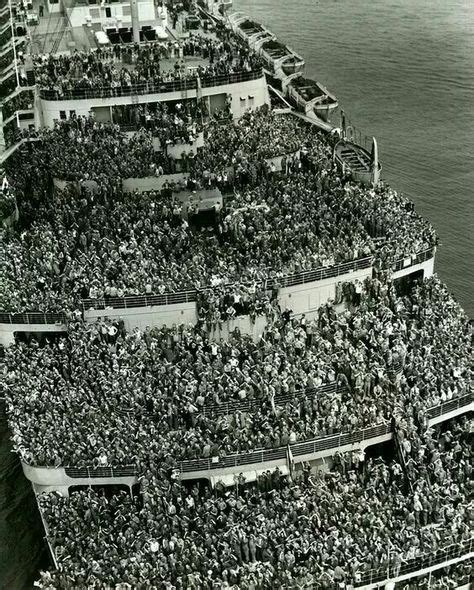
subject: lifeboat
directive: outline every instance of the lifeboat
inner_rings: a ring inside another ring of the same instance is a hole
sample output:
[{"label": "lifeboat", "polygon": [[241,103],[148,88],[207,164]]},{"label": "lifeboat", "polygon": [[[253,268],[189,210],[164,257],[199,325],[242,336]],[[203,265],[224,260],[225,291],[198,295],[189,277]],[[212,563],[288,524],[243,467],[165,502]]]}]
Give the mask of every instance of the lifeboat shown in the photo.
[{"label": "lifeboat", "polygon": [[295,105],[297,110],[303,113],[310,118],[314,116],[327,121],[331,112],[338,106],[338,102],[337,98],[318,82],[307,78],[299,74],[295,74],[288,77],[283,83],[285,94]]},{"label": "lifeboat", "polygon": [[256,51],[262,58],[265,62],[267,71],[272,75],[276,75],[281,78],[302,71],[305,65],[304,59],[288,46],[280,42],[272,32],[260,23],[251,19],[243,13],[238,12],[229,16],[229,22],[234,32],[248,43],[250,47]]},{"label": "lifeboat", "polygon": [[345,138],[339,141],[335,146],[334,151],[334,157],[340,168],[345,172],[349,171],[354,180],[358,181],[364,184],[377,185],[380,179],[380,175],[382,167],[378,160],[378,148],[375,138],[372,139],[372,153],[360,145]]},{"label": "lifeboat", "polygon": [[264,38],[272,39],[275,36],[268,29],[259,23],[248,18],[247,16],[236,13],[229,18],[232,28],[236,34],[246,41],[252,49],[258,42]]},{"label": "lifeboat", "polygon": [[288,76],[300,72],[304,69],[305,63],[303,58],[288,46],[280,42],[272,35],[270,38],[266,37],[258,40],[254,48],[260,55],[266,64],[270,73],[275,74],[282,73],[282,76]]}]

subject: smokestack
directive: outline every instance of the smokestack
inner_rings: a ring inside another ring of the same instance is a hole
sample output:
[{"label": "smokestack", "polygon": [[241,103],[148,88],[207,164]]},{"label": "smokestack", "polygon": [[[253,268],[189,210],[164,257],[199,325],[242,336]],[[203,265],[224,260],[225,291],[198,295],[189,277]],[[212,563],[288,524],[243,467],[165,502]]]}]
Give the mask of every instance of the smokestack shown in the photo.
[{"label": "smokestack", "polygon": [[133,35],[133,41],[137,43],[140,42],[140,29],[138,11],[138,0],[130,0],[131,16]]}]

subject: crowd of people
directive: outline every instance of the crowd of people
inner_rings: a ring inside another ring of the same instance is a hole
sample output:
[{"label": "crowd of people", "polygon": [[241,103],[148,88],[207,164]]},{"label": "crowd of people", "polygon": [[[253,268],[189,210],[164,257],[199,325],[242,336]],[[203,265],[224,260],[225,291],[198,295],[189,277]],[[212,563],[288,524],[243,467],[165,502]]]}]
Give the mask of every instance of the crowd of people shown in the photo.
[{"label": "crowd of people", "polygon": [[[15,214],[16,208],[16,201],[14,192],[11,191],[8,186],[0,187],[0,226],[9,223],[10,218]],[[2,175],[0,170],[0,179]]]},{"label": "crowd of people", "polygon": [[[58,125],[54,130],[44,132],[33,146],[20,151],[7,170],[17,191],[27,197],[20,200],[22,231],[6,234],[0,242],[2,285],[0,309],[15,311],[51,311],[77,308],[84,297],[97,298],[205,289],[213,285],[257,284],[263,292],[265,280],[275,283],[287,275],[376,255],[378,266],[389,267],[394,260],[405,258],[437,244],[434,229],[412,210],[407,200],[388,187],[364,188],[342,177],[331,163],[331,145],[316,131],[291,117],[275,116],[264,109],[247,115],[236,125],[211,124],[206,133],[206,146],[188,161],[192,179],[184,189],[191,195],[195,189],[217,186],[232,193],[210,224],[202,228],[183,218],[181,204],[172,188],[164,193],[130,194],[122,191],[122,178],[161,174],[167,167],[170,159],[154,148],[152,134],[143,130],[127,138],[116,126],[78,117]],[[273,171],[265,159],[286,149],[291,151],[282,158],[281,171]],[[51,177],[81,182],[62,190],[51,190]],[[232,295],[236,290],[233,285],[223,296]],[[45,160],[52,175],[45,176]],[[83,188],[91,184],[97,189],[93,191]],[[299,157],[291,154],[299,146]]]},{"label": "crowd of people", "polygon": [[33,91],[29,90],[24,90],[13,98],[6,101],[1,105],[3,119],[4,121],[14,114],[18,110],[28,110],[33,108],[34,104],[34,95]]},{"label": "crowd of people", "polygon": [[156,88],[163,83],[176,81],[200,79],[204,82],[217,76],[254,71],[262,67],[261,60],[250,48],[229,29],[222,27],[218,27],[215,35],[192,32],[184,39],[164,42],[160,41],[143,44],[119,44],[103,47],[90,51],[82,51],[76,50],[69,55],[61,54],[41,54],[33,56],[36,82],[39,88],[55,92],[59,99],[67,98],[68,94],[87,89],[99,90],[104,89],[113,93],[142,85],[151,88]]},{"label": "crowd of people", "polygon": [[[387,423],[400,405],[414,407],[419,421],[425,420],[426,409],[470,392],[472,383],[470,326],[465,315],[440,282],[435,277],[415,287],[409,297],[397,295],[392,284],[376,280],[368,281],[358,303],[338,315],[330,305],[321,308],[316,319],[292,318],[288,312],[276,313],[257,341],[236,332],[227,340],[213,341],[204,326],[173,326],[125,333],[122,326],[109,322],[94,324],[71,323],[69,336],[44,345],[21,343],[6,350],[2,366],[3,379],[0,393],[5,394],[15,448],[25,462],[37,465],[116,466],[134,463],[139,471],[172,458],[176,460],[221,456],[263,448],[273,448],[322,436]],[[251,412],[232,408],[244,400],[251,402]],[[218,407],[230,405],[228,412],[206,411],[207,406]],[[328,393],[321,387],[333,384]]]},{"label": "crowd of people", "polygon": [[336,456],[331,470],[314,472],[307,464],[286,478],[278,470],[260,475],[255,484],[247,484],[242,474],[236,477],[233,488],[186,486],[162,472],[147,472],[141,480],[141,495],[137,498],[121,492],[109,498],[91,490],[77,492],[66,498],[54,493],[41,495],[39,500],[48,525],[48,537],[59,559],[59,571],[42,574],[42,588],[67,588],[71,585],[99,588],[105,585],[139,588],[240,588],[314,588],[319,589],[348,588],[361,583],[371,572],[374,579],[397,578],[402,567],[416,562],[416,558],[471,539],[472,509],[472,422],[463,417],[437,432],[419,433],[413,429],[413,451],[420,464],[430,469],[432,459],[440,465],[445,477],[418,474],[415,494],[407,494],[407,477],[398,458],[370,457],[357,453]]},{"label": "crowd of people", "polygon": [[121,130],[125,128],[138,129],[142,128],[151,131],[153,136],[160,140],[160,147],[165,151],[168,146],[173,146],[177,144],[193,144],[199,133],[203,131],[203,122],[205,117],[207,118],[207,109],[204,101],[184,101],[176,103],[158,103],[132,106],[128,105],[114,107],[113,120],[119,125]]},{"label": "crowd of people", "polygon": [[472,560],[467,559],[456,564],[444,567],[419,577],[400,582],[395,585],[395,590],[456,590],[459,588],[465,588],[469,589],[469,586],[472,582]]}]

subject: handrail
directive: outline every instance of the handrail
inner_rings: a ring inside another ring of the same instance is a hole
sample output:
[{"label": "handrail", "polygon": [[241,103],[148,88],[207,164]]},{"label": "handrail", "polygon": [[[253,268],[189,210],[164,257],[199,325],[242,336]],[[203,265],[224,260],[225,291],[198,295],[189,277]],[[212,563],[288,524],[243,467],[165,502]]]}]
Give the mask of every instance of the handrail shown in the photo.
[{"label": "handrail", "polygon": [[35,312],[13,313],[4,313],[0,312],[0,323],[7,324],[62,324],[66,323],[66,313],[47,313]]},{"label": "handrail", "polygon": [[372,265],[373,257],[365,257],[327,267],[321,267],[307,271],[303,271],[277,279],[271,278],[267,280],[266,285],[270,288],[277,285],[280,287],[287,287],[321,280],[335,277],[352,272],[369,268]]},{"label": "handrail", "polygon": [[123,465],[125,466],[113,467],[65,467],[65,472],[68,477],[76,479],[109,478],[116,477],[133,477],[137,475],[137,468],[133,465]]},{"label": "handrail", "polygon": [[[225,416],[239,411],[243,412],[250,411],[260,408],[264,400],[258,398],[249,400],[237,400],[223,403],[205,404],[198,413],[208,416]],[[343,393],[348,391],[347,386],[338,387],[337,381],[333,381],[316,387],[300,389],[290,393],[278,394],[274,396],[273,401],[274,405],[282,405],[295,402],[307,397],[313,397],[317,395],[338,392]],[[397,376],[403,371],[403,363],[400,359],[400,361],[387,368],[389,374]]]},{"label": "handrail", "polygon": [[[93,299],[82,299],[82,306],[84,311],[91,308],[98,309],[106,309],[107,307],[120,308],[147,307],[151,305],[166,305],[172,303],[185,303],[197,300],[198,289],[193,291],[185,291],[156,295],[116,297]],[[266,288],[285,287],[312,282],[342,275],[357,270],[365,269],[370,267],[372,263],[372,257],[366,257],[328,267],[321,267],[308,271],[304,271],[279,278],[268,278],[265,282]]]},{"label": "handrail", "polygon": [[10,123],[15,121],[18,115],[18,120],[29,120],[34,118],[34,109],[17,109],[7,118],[3,120],[3,125],[4,127]]},{"label": "handrail", "polygon": [[[396,272],[415,265],[426,261],[434,257],[435,253],[435,247],[431,247],[417,253],[413,256],[400,259],[390,264],[390,267],[393,272]],[[406,265],[406,261],[410,258],[410,263]]]},{"label": "handrail", "polygon": [[314,454],[326,450],[338,448],[349,444],[353,444],[364,441],[391,433],[392,429],[390,423],[381,424],[352,432],[344,433],[340,433],[333,435],[328,435],[311,440],[293,444],[290,447],[293,456],[303,456],[309,454]]},{"label": "handrail", "polygon": [[[252,451],[219,457],[209,457],[185,460],[178,462],[179,473],[191,473],[195,471],[212,471],[225,468],[265,463],[286,458],[288,447],[295,458],[329,449],[336,449],[342,446],[370,440],[392,432],[391,424],[387,422],[350,432],[326,435],[305,441],[294,443],[287,446],[268,449],[263,448]],[[66,474],[72,478],[89,478],[98,477],[102,478],[119,477],[138,475],[138,471],[134,465],[128,464],[123,466],[111,467],[84,467],[64,466]],[[428,409],[427,414],[430,419],[460,407],[468,405],[474,398],[474,393],[469,393],[459,398]],[[32,467],[50,469],[47,467],[27,464]]]},{"label": "handrail", "polygon": [[[390,433],[392,430],[390,424],[386,423],[351,432],[327,435],[310,440],[294,443],[289,445],[292,455],[296,457],[331,449],[335,449],[345,445],[357,443]],[[234,465],[246,465],[255,463],[254,459],[256,452],[261,459],[258,463],[273,460],[271,454],[275,449],[262,449],[253,452],[219,458],[218,457],[180,461],[180,473],[187,473],[198,470],[204,470],[208,471],[230,467]],[[427,414],[428,418],[432,418],[469,404],[474,398],[474,394],[470,393],[461,397],[428,409]],[[282,457],[286,447],[281,447]]]},{"label": "handrail", "polygon": [[[196,414],[208,417],[215,417],[231,415],[237,412],[252,412],[261,408],[264,403],[276,405],[280,406],[297,402],[305,398],[312,397],[323,394],[346,393],[350,390],[345,386],[339,387],[337,381],[332,381],[316,387],[298,389],[290,393],[276,394],[271,400],[258,398],[252,399],[233,400],[222,403],[205,404],[197,409]],[[403,363],[400,361],[387,368],[388,373],[395,376],[400,375],[403,370]],[[114,410],[124,416],[133,415],[133,410],[128,408],[118,407]]]},{"label": "handrail", "polygon": [[362,574],[360,579],[354,588],[361,587],[385,580],[392,579],[429,568],[433,566],[442,564],[453,559],[456,559],[472,553],[474,546],[474,536],[469,539],[443,547],[434,552],[422,554],[403,563],[394,565],[390,563],[388,566],[376,568],[367,571]]},{"label": "handrail", "polygon": [[[255,451],[220,457],[213,457],[187,460],[179,462],[179,472],[186,473],[197,471],[211,471],[236,466],[258,464],[286,457],[287,446],[273,449],[259,449]],[[292,444],[289,447],[293,456],[300,456],[334,448],[338,448],[343,445],[352,444],[391,432],[390,424],[382,424],[350,433],[329,435],[310,440]]]},{"label": "handrail", "polygon": [[89,298],[82,300],[82,306],[84,311],[89,309],[102,310],[109,308],[120,309],[157,306],[193,302],[197,301],[197,290],[190,290],[184,291],[167,293],[156,295],[113,297],[95,299]]},{"label": "handrail", "polygon": [[38,141],[42,140],[38,137],[27,137],[22,139],[16,143],[12,145],[6,150],[0,154],[0,164],[2,164],[18,149],[24,144]]},{"label": "handrail", "polygon": [[0,106],[4,106],[6,103],[14,98],[18,95],[25,91],[34,91],[35,87],[36,86],[19,86],[10,94],[3,98],[0,102]]},{"label": "handrail", "polygon": [[[198,90],[198,77],[168,81],[156,82],[150,81],[126,86],[89,88],[79,88],[61,91],[57,90],[44,88],[39,90],[39,95],[41,99],[51,101],[62,101],[66,100],[125,97],[139,95],[167,93],[170,92],[179,92],[193,90]],[[258,79],[263,76],[262,68],[248,72],[239,72],[213,76],[207,76],[205,75],[200,78],[202,88],[207,88],[224,85],[244,82]]]},{"label": "handrail", "polygon": [[453,399],[428,409],[426,415],[428,419],[432,419],[443,415],[467,405],[474,400],[474,391],[464,395]]},{"label": "handrail", "polygon": [[[0,53],[0,57],[1,57],[7,53],[8,51],[13,50],[13,47],[12,38],[10,38],[7,43],[9,44],[6,47],[5,44],[1,46]],[[15,37],[15,41],[14,42],[15,46],[19,45],[25,42],[25,37]]]},{"label": "handrail", "polygon": [[[242,412],[253,411],[261,407],[264,402],[270,400],[263,400],[258,398],[249,400],[238,400],[227,402],[221,404],[217,403],[204,405],[198,413],[207,416],[225,416],[239,411]],[[300,389],[290,393],[275,395],[272,402],[276,405],[283,405],[289,403],[311,396],[330,393],[343,392],[347,391],[346,387],[338,387],[337,382],[335,381],[317,387]]]},{"label": "handrail", "polygon": [[[196,302],[198,290],[187,290],[154,295],[96,298],[86,298],[81,300],[83,312],[89,310],[104,310],[108,308],[117,309],[126,309]],[[337,277],[358,270],[362,270],[371,267],[373,261],[373,257],[366,257],[328,267],[322,267],[289,275],[279,278],[268,278],[265,282],[266,289],[281,288]],[[434,256],[434,248],[429,248],[413,256],[411,265],[426,261]],[[12,314],[0,313],[0,323],[13,323],[6,317]],[[406,268],[410,265],[404,266],[404,259],[394,263],[392,267]],[[42,314],[33,312],[28,315],[65,315],[63,314]],[[37,323],[56,323],[57,320],[51,321]],[[26,321],[16,323],[35,323]],[[23,314],[13,314],[18,316]]]}]

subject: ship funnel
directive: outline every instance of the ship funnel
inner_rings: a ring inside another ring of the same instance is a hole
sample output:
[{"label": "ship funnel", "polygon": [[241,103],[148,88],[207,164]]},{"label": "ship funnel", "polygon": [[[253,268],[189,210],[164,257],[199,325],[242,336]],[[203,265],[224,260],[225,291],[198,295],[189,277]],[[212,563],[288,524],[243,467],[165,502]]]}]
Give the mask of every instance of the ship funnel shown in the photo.
[{"label": "ship funnel", "polygon": [[374,136],[372,139],[372,149],[371,153],[372,159],[372,181],[374,186],[377,186],[379,181],[380,171],[378,151],[378,145]]}]

